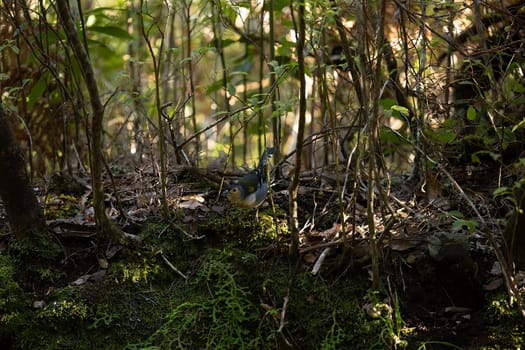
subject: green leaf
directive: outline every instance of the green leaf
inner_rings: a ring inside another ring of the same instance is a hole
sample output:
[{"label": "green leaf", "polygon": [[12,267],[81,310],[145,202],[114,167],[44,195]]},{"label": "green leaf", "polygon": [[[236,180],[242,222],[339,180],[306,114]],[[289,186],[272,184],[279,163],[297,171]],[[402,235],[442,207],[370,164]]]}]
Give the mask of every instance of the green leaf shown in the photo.
[{"label": "green leaf", "polygon": [[250,9],[251,7],[251,3],[248,1],[238,1],[240,2],[236,2],[236,5],[242,8]]},{"label": "green leaf", "polygon": [[524,119],[518,123],[517,124],[513,126],[512,131],[513,132],[514,132],[518,129],[524,126],[525,124],[525,119]]},{"label": "green leaf", "polygon": [[384,98],[386,99],[382,99],[379,101],[379,105],[386,110],[393,108],[391,107],[395,105],[396,105],[396,101],[394,99],[390,98]]},{"label": "green leaf", "polygon": [[457,135],[453,132],[449,130],[443,128],[439,128],[425,133],[430,138],[443,144],[446,144],[451,142],[455,139]]},{"label": "green leaf", "polygon": [[229,83],[227,83],[227,87],[228,93],[230,96],[235,96],[236,90],[235,86],[233,84]]},{"label": "green leaf", "polygon": [[401,137],[399,134],[388,128],[382,128],[380,131],[380,138],[383,142],[392,144],[397,145],[404,145],[409,144],[407,140]]},{"label": "green leaf", "polygon": [[284,7],[286,7],[290,5],[290,1],[284,0],[277,0],[273,2],[274,10],[276,12],[280,12],[282,11]]},{"label": "green leaf", "polygon": [[511,192],[509,188],[504,186],[505,187],[500,187],[493,191],[493,197],[504,196],[502,195],[510,194]]},{"label": "green leaf", "polygon": [[497,161],[502,157],[497,153],[485,150],[481,150],[471,154],[471,160],[475,163],[481,163],[481,160],[480,155],[486,155],[490,156],[493,160]]},{"label": "green leaf", "polygon": [[33,86],[29,95],[27,99],[27,109],[31,111],[34,105],[40,98],[47,87],[47,74],[42,74],[40,78]]},{"label": "green leaf", "polygon": [[117,11],[124,12],[125,10],[120,9],[117,7],[97,7],[92,9],[85,12],[85,16],[90,15],[105,17],[108,18],[107,13],[111,13]]},{"label": "green leaf", "polygon": [[525,87],[517,81],[516,80],[512,80],[509,84],[511,90],[516,93],[521,93],[525,92]]},{"label": "green leaf", "polygon": [[406,117],[409,115],[409,111],[408,108],[402,106],[396,105],[391,106],[391,108],[392,110],[397,111],[402,115]]},{"label": "green leaf", "polygon": [[92,26],[87,29],[93,32],[96,32],[101,33],[110,36],[123,39],[133,40],[135,38],[126,31],[118,27],[112,26]]},{"label": "green leaf", "polygon": [[19,46],[11,45],[9,47],[17,56],[20,52],[20,51],[18,47]]},{"label": "green leaf", "polygon": [[474,121],[477,117],[477,112],[473,106],[472,105],[468,107],[467,114],[467,119],[470,121]]},{"label": "green leaf", "polygon": [[238,40],[229,39],[225,39],[221,41],[222,48],[225,48],[233,44],[238,42]]},{"label": "green leaf", "polygon": [[464,214],[459,211],[455,210],[451,210],[453,211],[449,211],[446,213],[450,216],[457,218],[463,218],[464,216]]},{"label": "green leaf", "polygon": [[467,220],[459,219],[461,220],[457,220],[452,223],[452,229],[455,230],[461,229],[465,227],[466,227],[469,232],[470,233],[474,233],[475,229],[478,225],[478,222],[473,220]]},{"label": "green leaf", "polygon": [[221,89],[224,85],[222,80],[218,80],[210,84],[206,89],[206,94],[210,94],[217,91]]}]

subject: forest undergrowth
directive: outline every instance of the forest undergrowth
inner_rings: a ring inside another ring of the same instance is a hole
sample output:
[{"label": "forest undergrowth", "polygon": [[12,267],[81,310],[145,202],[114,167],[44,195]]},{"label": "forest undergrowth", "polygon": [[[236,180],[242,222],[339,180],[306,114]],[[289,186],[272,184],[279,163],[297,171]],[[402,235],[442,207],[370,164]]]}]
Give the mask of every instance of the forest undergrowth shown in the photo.
[{"label": "forest undergrowth", "polygon": [[[344,245],[340,235],[339,206],[328,172],[317,177],[307,176],[301,181],[299,203],[302,230],[300,240],[300,259],[295,263],[288,257],[287,198],[285,179],[274,181],[270,201],[257,210],[232,208],[219,194],[220,180],[225,174],[227,183],[236,177],[212,170],[181,168],[170,173],[169,195],[172,221],[164,222],[154,201],[156,177],[143,172],[114,174],[117,191],[108,184],[106,190],[113,217],[130,237],[127,245],[109,241],[100,246],[96,239],[91,209],[87,205],[89,196],[77,179],[58,176],[41,189],[52,188],[53,192],[41,192],[48,225],[54,238],[48,263],[35,266],[35,270],[17,271],[17,261],[4,256],[1,306],[5,327],[0,339],[14,348],[102,348],[150,349],[155,348],[244,348],[248,349],[327,348],[383,349],[390,348],[428,349],[456,348],[469,349],[516,348],[522,346],[524,330],[517,311],[510,306],[497,260],[485,237],[478,232],[468,206],[451,185],[434,191],[432,200],[411,196],[406,177],[392,178],[390,197],[397,215],[379,239],[381,286],[376,292],[370,289],[370,243],[366,236],[366,200],[361,189],[346,196],[348,241]],[[506,213],[487,189],[488,184],[474,181],[489,177],[466,175],[462,184],[489,221],[497,225]],[[11,256],[21,256],[25,248],[10,244]],[[516,275],[522,288],[525,278],[521,272]],[[384,228],[386,224],[378,219],[377,227]]]}]

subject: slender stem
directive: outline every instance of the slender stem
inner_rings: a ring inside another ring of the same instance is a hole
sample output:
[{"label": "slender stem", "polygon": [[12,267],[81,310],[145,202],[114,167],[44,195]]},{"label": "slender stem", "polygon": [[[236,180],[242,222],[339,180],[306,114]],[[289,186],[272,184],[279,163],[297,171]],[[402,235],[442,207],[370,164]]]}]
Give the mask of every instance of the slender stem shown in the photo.
[{"label": "slender stem", "polygon": [[[299,120],[297,133],[296,148],[295,169],[289,188],[289,206],[290,210],[289,217],[289,224],[291,231],[291,243],[289,251],[289,255],[294,258],[298,256],[299,235],[299,231],[297,198],[302,160],[302,156],[304,143],[305,121],[306,111],[306,92],[305,69],[304,61],[305,29],[305,8],[304,3],[300,1],[297,8],[298,26],[294,15],[293,20],[297,35],[296,46],[296,51],[298,62],[298,73],[300,82],[299,105]],[[292,7],[292,16],[294,11]]]}]

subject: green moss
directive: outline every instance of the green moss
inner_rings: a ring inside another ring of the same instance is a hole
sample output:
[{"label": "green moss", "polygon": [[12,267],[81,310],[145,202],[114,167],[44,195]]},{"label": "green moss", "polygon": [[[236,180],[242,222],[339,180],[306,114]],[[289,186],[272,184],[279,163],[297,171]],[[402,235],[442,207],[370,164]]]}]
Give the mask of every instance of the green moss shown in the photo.
[{"label": "green moss", "polygon": [[485,318],[491,331],[490,342],[495,345],[501,346],[501,348],[522,348],[525,344],[525,325],[522,317],[515,306],[510,306],[508,302],[508,294],[504,293],[498,293],[500,294],[491,295],[485,313]]},{"label": "green moss", "polygon": [[54,300],[39,312],[38,311],[37,317],[51,322],[51,324],[60,323],[60,324],[74,321],[81,321],[86,320],[89,314],[89,308],[85,302],[81,300],[67,299],[60,299],[58,300]]},{"label": "green moss", "polygon": [[[38,348],[43,349],[71,348],[80,349],[206,348],[221,349],[284,349],[295,348],[330,349],[383,349],[387,343],[399,349],[406,345],[402,319],[395,301],[386,306],[384,295],[370,292],[368,276],[358,271],[347,270],[344,276],[329,274],[326,268],[321,275],[313,276],[303,264],[290,263],[285,251],[279,249],[280,241],[287,238],[285,216],[274,217],[269,210],[259,210],[259,221],[255,220],[255,211],[228,209],[226,216],[209,215],[193,227],[178,223],[149,222],[140,234],[141,240],[123,248],[110,262],[104,280],[96,282],[90,281],[80,286],[57,286],[39,297],[46,303],[42,309],[30,309],[31,302],[12,278],[15,259],[1,263],[0,277],[11,276],[0,280],[0,304],[4,317],[3,337],[11,341],[14,349]],[[503,296],[494,299],[486,315],[493,327],[491,334],[500,334],[502,324],[509,331],[491,342],[513,348],[522,342],[523,327]],[[367,303],[386,309],[373,319],[362,307]],[[275,223],[282,225],[276,235]],[[54,264],[41,264],[42,270]],[[184,274],[184,279],[174,268]],[[429,282],[433,273],[429,271]]]},{"label": "green moss", "polygon": [[[222,349],[226,348],[263,349],[288,348],[311,344],[311,348],[368,348],[367,339],[379,340],[369,334],[378,334],[384,325],[374,320],[368,320],[361,307],[362,295],[366,292],[368,283],[366,279],[355,279],[350,283],[341,284],[334,288],[321,279],[306,272],[300,272],[295,279],[287,262],[282,260],[266,260],[256,253],[242,251],[231,245],[222,249],[210,249],[197,267],[197,272],[188,284],[178,286],[172,297],[172,308],[164,314],[164,323],[151,337],[138,345],[145,347],[172,348],[205,348]],[[282,312],[285,312],[283,330],[279,332]]]},{"label": "green moss", "polygon": [[9,344],[15,336],[18,328],[24,324],[28,318],[26,314],[30,302],[28,297],[23,291],[14,279],[15,269],[14,260],[8,256],[0,255],[0,344]]},{"label": "green moss", "polygon": [[[367,348],[375,338],[372,334],[378,334],[380,323],[368,319],[362,309],[363,298],[368,286],[368,282],[356,275],[354,281],[342,281],[333,286],[305,271],[297,276],[295,287],[291,289],[290,299],[293,300],[288,315],[290,332],[295,335],[295,340],[298,345],[305,344],[323,344],[328,349],[331,344],[337,348],[350,348],[354,349]],[[312,316],[312,310],[315,310],[315,316]]]},{"label": "green moss", "polygon": [[254,322],[258,319],[258,310],[256,304],[251,301],[251,292],[246,288],[239,284],[237,274],[233,265],[229,263],[227,254],[216,251],[210,253],[203,263],[190,288],[191,292],[185,291],[181,294],[175,293],[173,301],[174,307],[165,317],[165,322],[152,336],[147,343],[164,348],[210,348],[217,349],[246,348],[250,347],[251,341],[250,332],[255,326]]},{"label": "green moss", "polygon": [[45,307],[39,310],[27,310],[30,316],[31,321],[19,326],[17,330],[17,339],[15,348],[26,349],[32,348],[47,349],[67,348],[76,349],[122,349],[128,344],[137,343],[149,337],[160,325],[162,319],[158,314],[170,308],[169,290],[168,286],[161,287],[148,284],[139,284],[128,281],[121,282],[105,278],[103,282],[76,287],[70,286],[58,289],[47,297]]},{"label": "green moss", "polygon": [[72,217],[76,215],[79,211],[78,207],[79,199],[73,196],[64,194],[55,195],[51,194],[45,198],[46,202],[44,204],[45,208],[44,213],[46,219],[52,219],[68,217]]},{"label": "green moss", "polygon": [[205,239],[216,246],[216,243],[225,244],[234,244],[244,247],[244,249],[255,249],[264,247],[275,242],[288,233],[287,220],[287,214],[277,208],[275,214],[269,209],[243,209],[232,207],[226,210],[225,215],[221,215],[211,216],[199,223],[199,232],[207,237]]}]

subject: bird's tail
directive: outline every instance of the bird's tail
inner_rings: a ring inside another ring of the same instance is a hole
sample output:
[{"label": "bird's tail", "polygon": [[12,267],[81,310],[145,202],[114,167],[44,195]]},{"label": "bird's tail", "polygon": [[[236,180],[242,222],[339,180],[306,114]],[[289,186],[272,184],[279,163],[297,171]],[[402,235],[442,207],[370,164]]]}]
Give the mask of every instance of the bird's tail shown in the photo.
[{"label": "bird's tail", "polygon": [[274,152],[274,148],[273,147],[271,148],[267,148],[263,153],[260,159],[259,164],[257,169],[262,173],[266,173],[266,169],[267,161],[270,159]]}]

